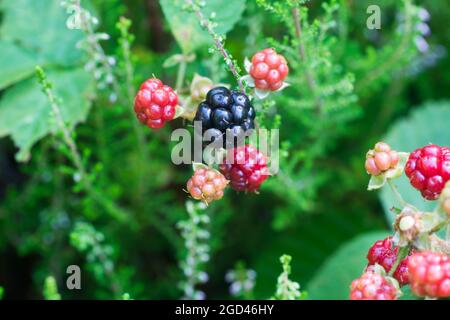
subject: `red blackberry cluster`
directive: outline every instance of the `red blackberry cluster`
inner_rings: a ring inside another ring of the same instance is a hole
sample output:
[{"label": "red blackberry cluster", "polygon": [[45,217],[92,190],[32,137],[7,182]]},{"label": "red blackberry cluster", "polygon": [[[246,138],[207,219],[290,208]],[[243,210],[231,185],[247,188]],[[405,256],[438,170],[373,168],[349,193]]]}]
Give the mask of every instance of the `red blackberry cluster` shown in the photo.
[{"label": "red blackberry cluster", "polygon": [[425,252],[415,253],[410,258],[408,264],[409,274],[411,285],[411,289],[417,296],[426,296],[436,298],[445,298],[450,296],[450,258],[446,254],[427,251]]},{"label": "red blackberry cluster", "polygon": [[376,273],[370,268],[363,274],[360,278],[356,279],[351,283],[350,290],[350,300],[397,300],[397,289],[382,276]]},{"label": "red blackberry cluster", "polygon": [[[376,264],[376,263],[380,265],[384,268],[386,272],[390,271],[397,258],[398,252],[398,247],[393,247],[391,236],[386,238],[387,239],[376,241],[369,250],[367,254],[368,264],[370,266]],[[408,269],[407,265],[409,257],[407,257],[401,261],[394,273],[393,276],[399,283],[400,285],[404,285],[408,284],[409,280],[408,275]]]},{"label": "red blackberry cluster", "polygon": [[255,87],[262,90],[275,91],[281,88],[285,79],[288,74],[289,70],[286,59],[281,55],[276,53],[275,49],[267,48],[255,54],[252,58],[252,65],[250,69],[250,76],[254,79]]},{"label": "red blackberry cluster", "polygon": [[436,200],[444,187],[446,182],[450,180],[450,149],[431,144],[422,148],[420,148],[411,153],[405,168],[405,172],[409,179],[413,187],[419,190],[424,198],[428,200]]},{"label": "red blackberry cluster", "polygon": [[237,191],[243,191],[254,192],[258,190],[260,186],[268,177],[270,173],[267,164],[267,160],[266,156],[251,145],[243,146],[228,150],[228,155],[224,158],[224,162],[220,166],[220,170],[230,182],[231,187]]},{"label": "red blackberry cluster", "polygon": [[158,129],[163,127],[166,122],[172,120],[176,113],[176,108],[178,101],[178,97],[171,87],[163,84],[159,79],[152,78],[147,80],[141,85],[134,102],[134,110],[140,122],[153,129]]},{"label": "red blackberry cluster", "polygon": [[[250,101],[246,95],[237,91],[231,91],[224,87],[216,87],[208,92],[206,96],[206,100],[199,104],[194,121],[201,121],[202,127],[202,136],[206,133],[207,137],[211,142],[221,138],[224,146],[229,147],[235,146],[237,140],[243,139],[247,131],[255,128],[254,122],[255,116],[255,111]],[[232,139],[226,139],[227,132]]]}]

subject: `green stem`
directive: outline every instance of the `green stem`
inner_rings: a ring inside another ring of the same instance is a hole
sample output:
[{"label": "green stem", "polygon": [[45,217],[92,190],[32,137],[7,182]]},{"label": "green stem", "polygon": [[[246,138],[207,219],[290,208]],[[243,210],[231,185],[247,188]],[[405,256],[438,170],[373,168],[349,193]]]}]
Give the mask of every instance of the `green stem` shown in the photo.
[{"label": "green stem", "polygon": [[315,108],[317,113],[320,114],[322,110],[322,102],[317,90],[316,80],[314,78],[308,63],[303,42],[301,21],[300,20],[300,11],[298,7],[294,7],[292,10],[292,14],[294,22],[296,35],[298,44],[299,56],[305,66],[305,76],[307,84],[309,88],[314,96],[315,102]]},{"label": "green stem", "polygon": [[178,93],[182,90],[186,72],[187,67],[187,63],[184,55],[183,54],[183,58],[180,62],[178,68],[176,84],[176,90]]},{"label": "green stem", "polygon": [[391,179],[388,179],[387,181],[393,193],[397,200],[403,208],[408,206],[413,207],[407,203],[403,198],[399,192],[396,186],[393,184]]},{"label": "green stem", "polygon": [[389,276],[393,276],[393,275],[395,272],[401,261],[405,258],[406,258],[409,253],[410,249],[410,246],[403,246],[405,247],[400,247],[398,251],[397,258],[394,263],[388,274]]}]

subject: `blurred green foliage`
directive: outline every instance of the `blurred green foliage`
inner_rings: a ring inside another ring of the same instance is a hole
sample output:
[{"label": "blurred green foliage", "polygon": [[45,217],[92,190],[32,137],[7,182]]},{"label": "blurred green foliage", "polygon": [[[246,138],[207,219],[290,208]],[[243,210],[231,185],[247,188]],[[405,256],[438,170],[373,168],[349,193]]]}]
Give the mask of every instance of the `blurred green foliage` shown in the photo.
[{"label": "blurred green foliage", "polygon": [[[153,75],[174,86],[180,74],[180,65],[164,68],[162,63],[175,54],[195,55],[194,61],[186,63],[180,94],[185,94],[195,73],[236,87],[236,82],[223,63],[222,58],[209,50],[214,43],[199,27],[193,15],[182,10],[181,1],[170,0],[126,1],[81,1],[100,20],[94,32],[110,34],[111,39],[101,42],[105,53],[116,56],[117,93],[109,88],[99,88],[95,73],[83,71],[92,56],[76,47],[76,43],[86,37],[81,30],[68,30],[65,25],[68,14],[57,1],[7,0],[0,3],[0,164],[0,283],[5,289],[5,298],[98,298],[149,299],[180,298],[182,294],[178,285],[184,277],[178,263],[188,256],[176,223],[189,219],[185,206],[187,195],[182,190],[191,172],[190,166],[174,166],[171,162],[170,130],[190,124],[179,119],[157,132],[136,125],[135,119],[130,117],[132,97],[140,83]],[[447,123],[449,109],[450,61],[448,55],[450,8],[444,0],[305,1],[297,13],[302,31],[300,38],[293,17],[296,1],[211,0],[205,9],[208,15],[216,10],[216,32],[226,35],[225,46],[242,67],[244,58],[267,46],[273,46],[288,59],[291,70],[288,80],[290,87],[263,102],[255,101],[259,123],[266,128],[279,127],[282,152],[279,174],[266,181],[259,194],[238,194],[228,189],[224,199],[208,207],[210,259],[204,266],[210,280],[199,287],[210,298],[230,298],[229,289],[224,276],[239,260],[257,273],[254,298],[272,297],[279,270],[279,257],[286,253],[293,257],[291,278],[307,290],[310,298],[347,298],[350,281],[361,273],[368,245],[389,232],[390,222],[383,213],[393,200],[382,192],[382,204],[375,194],[366,191],[368,177],[364,170],[364,152],[385,136],[395,149],[408,151],[429,142],[448,144],[450,129]],[[33,75],[36,64],[42,65],[60,102],[64,122],[72,131],[93,189],[82,188],[68,148],[62,143],[48,103]],[[65,289],[66,267],[79,264],[83,273],[82,291]],[[382,30],[366,29],[367,5],[375,3],[381,7]],[[131,37],[115,26],[121,15],[132,21]],[[130,62],[123,54],[123,39],[132,43]],[[430,27],[430,35],[421,35],[422,22]],[[127,63],[132,63],[133,79],[128,78]],[[430,20],[423,19],[424,12],[413,4],[429,11]],[[425,51],[421,39],[430,45]],[[111,93],[119,98],[111,101]]]}]

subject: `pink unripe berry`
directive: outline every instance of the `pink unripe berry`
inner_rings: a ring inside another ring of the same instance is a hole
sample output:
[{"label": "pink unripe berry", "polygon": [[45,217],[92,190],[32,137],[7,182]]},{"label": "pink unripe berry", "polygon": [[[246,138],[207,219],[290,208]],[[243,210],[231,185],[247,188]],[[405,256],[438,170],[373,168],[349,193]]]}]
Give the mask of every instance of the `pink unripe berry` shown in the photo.
[{"label": "pink unripe berry", "polygon": [[379,142],[375,144],[374,150],[377,152],[387,152],[391,151],[391,149],[390,147],[387,143],[383,142]]},{"label": "pink unripe berry", "polygon": [[395,168],[397,165],[399,161],[399,156],[397,151],[392,150],[392,151],[389,152],[391,164],[391,168]]},{"label": "pink unripe berry", "polygon": [[390,155],[386,152],[377,152],[374,157],[376,165],[379,170],[384,171],[389,169],[391,164],[391,160]]},{"label": "pink unripe berry", "polygon": [[374,150],[369,150],[366,156],[365,166],[367,173],[376,176],[392,168],[396,167],[399,161],[399,156],[397,152],[391,149],[391,148],[387,143],[383,142],[379,142],[375,144]]},{"label": "pink unripe berry", "polygon": [[208,204],[214,200],[218,200],[222,198],[224,193],[224,190],[228,184],[228,182],[224,176],[219,172],[212,169],[200,168],[195,171],[193,176],[188,180],[187,185],[187,190],[194,199],[198,200],[202,200]]},{"label": "pink unripe berry", "polygon": [[367,160],[366,158],[365,166],[367,173],[368,173],[375,176],[379,175],[381,172],[378,168],[375,162],[375,159],[373,158],[368,158]]}]

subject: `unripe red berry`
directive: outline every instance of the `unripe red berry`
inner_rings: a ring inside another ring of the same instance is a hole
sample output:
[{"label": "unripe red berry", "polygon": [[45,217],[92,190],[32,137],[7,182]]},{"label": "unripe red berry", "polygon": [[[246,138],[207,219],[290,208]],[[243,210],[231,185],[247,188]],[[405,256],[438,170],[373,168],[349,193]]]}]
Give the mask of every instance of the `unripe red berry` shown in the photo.
[{"label": "unripe red berry", "polygon": [[259,151],[254,147],[250,145],[246,145],[227,150],[229,151],[226,157],[225,155],[224,162],[219,166],[220,170],[230,182],[232,188],[238,191],[243,191],[254,192],[258,190],[263,182],[267,179],[270,174],[267,165],[267,158]]},{"label": "unripe red berry", "polygon": [[158,129],[164,126],[165,122],[172,120],[176,113],[176,109],[178,101],[178,97],[171,87],[164,85],[159,79],[151,78],[144,82],[141,86],[135,97],[134,104],[134,110],[139,121],[144,124],[153,129]]},{"label": "unripe red berry", "polygon": [[195,200],[202,200],[208,204],[215,200],[218,200],[222,198],[224,193],[224,190],[229,183],[221,173],[213,169],[200,168],[195,171],[193,176],[188,180],[187,185],[187,190]]},{"label": "unripe red berry", "polygon": [[409,276],[413,293],[419,296],[425,296],[435,298],[445,298],[450,296],[450,259],[446,254],[428,251],[416,253],[411,256],[408,263]]},{"label": "unripe red berry", "polygon": [[281,88],[285,79],[289,72],[286,60],[282,55],[276,53],[275,49],[267,48],[255,54],[252,58],[252,64],[250,68],[250,76],[255,80],[255,87],[261,90],[266,90],[275,91]]},{"label": "unripe red berry", "polygon": [[[368,266],[371,266],[375,264],[379,264],[384,268],[386,272],[390,271],[397,258],[398,251],[398,247],[394,247],[392,241],[392,237],[388,237],[383,240],[376,241],[368,251],[367,256],[368,262]],[[408,275],[407,266],[408,256],[402,260],[393,275],[396,280],[402,285],[408,284]]]},{"label": "unripe red berry", "polygon": [[423,197],[428,200],[436,200],[444,187],[446,182],[450,180],[450,149],[446,147],[442,147],[435,145],[429,145],[422,148],[420,148],[411,153],[405,167],[405,172],[412,186],[420,191]]},{"label": "unripe red berry", "polygon": [[351,283],[350,290],[350,300],[397,300],[397,289],[382,276],[374,272],[369,268],[360,278],[356,279]]}]

